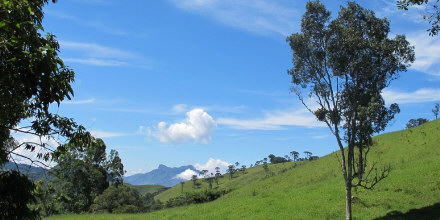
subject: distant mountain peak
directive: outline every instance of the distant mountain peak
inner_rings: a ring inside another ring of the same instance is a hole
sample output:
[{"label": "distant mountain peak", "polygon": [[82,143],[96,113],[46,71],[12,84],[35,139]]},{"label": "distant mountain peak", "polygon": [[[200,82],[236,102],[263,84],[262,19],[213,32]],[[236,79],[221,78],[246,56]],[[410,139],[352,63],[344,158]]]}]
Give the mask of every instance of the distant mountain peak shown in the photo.
[{"label": "distant mountain peak", "polygon": [[169,167],[163,164],[159,164],[158,168],[151,171],[147,173],[141,174],[137,174],[130,176],[124,177],[124,181],[133,185],[153,185],[155,184],[170,187],[178,184],[183,180],[175,177],[188,169],[192,170],[197,173],[200,173],[194,166],[190,165],[183,166],[179,167]]},{"label": "distant mountain peak", "polygon": [[165,166],[167,165],[159,164],[158,169],[165,169],[170,167]]}]

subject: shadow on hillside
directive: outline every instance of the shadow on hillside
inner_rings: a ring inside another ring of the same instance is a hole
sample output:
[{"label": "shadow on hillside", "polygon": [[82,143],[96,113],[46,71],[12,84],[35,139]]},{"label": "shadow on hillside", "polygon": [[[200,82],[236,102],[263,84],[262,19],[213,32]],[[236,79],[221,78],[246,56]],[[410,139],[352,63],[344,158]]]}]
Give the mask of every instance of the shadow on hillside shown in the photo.
[{"label": "shadow on hillside", "polygon": [[440,219],[440,203],[435,203],[435,204],[418,209],[412,209],[405,213],[403,213],[399,211],[392,211],[390,212],[386,215],[382,217],[377,218],[374,220],[408,220],[429,219],[433,220],[437,219]]}]

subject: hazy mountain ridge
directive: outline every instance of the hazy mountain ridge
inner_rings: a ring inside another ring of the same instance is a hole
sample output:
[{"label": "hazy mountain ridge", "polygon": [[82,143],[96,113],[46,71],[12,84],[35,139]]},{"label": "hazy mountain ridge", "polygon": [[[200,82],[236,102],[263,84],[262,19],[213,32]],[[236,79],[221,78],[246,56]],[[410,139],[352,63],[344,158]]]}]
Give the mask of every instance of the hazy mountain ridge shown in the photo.
[{"label": "hazy mountain ridge", "polygon": [[12,162],[6,162],[3,167],[3,169],[8,170],[17,170],[17,169],[23,174],[27,176],[30,180],[35,181],[39,180],[40,179],[49,178],[48,170],[40,167],[30,166],[32,165],[22,164],[18,163],[16,164]]},{"label": "hazy mountain ridge", "polygon": [[158,168],[146,173],[142,174],[137,174],[130,176],[124,177],[124,182],[129,183],[133,185],[160,185],[164,186],[171,187],[178,184],[182,181],[187,181],[179,178],[174,178],[178,175],[188,169],[195,171],[196,173],[200,173],[194,166],[190,165],[178,167],[168,167],[162,164],[159,164]]}]

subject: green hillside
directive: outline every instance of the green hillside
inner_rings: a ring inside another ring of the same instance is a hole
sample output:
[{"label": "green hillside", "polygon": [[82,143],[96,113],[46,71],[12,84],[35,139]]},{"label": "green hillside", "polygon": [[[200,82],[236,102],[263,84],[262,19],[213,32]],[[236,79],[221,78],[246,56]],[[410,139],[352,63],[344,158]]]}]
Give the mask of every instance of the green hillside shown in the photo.
[{"label": "green hillside", "polygon": [[[251,183],[256,182],[277,174],[299,166],[307,162],[303,161],[294,163],[293,162],[289,162],[277,164],[268,164],[269,172],[266,173],[262,165],[257,167],[251,168],[246,169],[245,173],[239,171],[233,175],[232,180],[227,173],[218,179],[219,184],[213,183],[213,189],[223,190],[228,191],[233,191],[237,189],[245,187]],[[179,184],[157,195],[154,199],[164,202],[168,201],[171,198],[176,197],[182,194],[182,186]],[[209,184],[203,179],[198,179],[196,183],[201,184],[195,188],[192,181],[185,181],[183,188],[183,193],[192,192],[199,192],[209,188]]]},{"label": "green hillside", "polygon": [[[345,198],[344,186],[338,160],[338,153],[332,153],[315,161],[298,163],[294,169],[287,169],[296,165],[292,163],[269,165],[269,169],[276,175],[267,177],[262,166],[247,169],[247,173],[231,180],[226,177],[221,180],[219,188],[233,190],[217,200],[212,202],[169,209],[148,213],[132,215],[108,215],[85,215],[80,217],[100,219],[162,219],[332,219],[345,219]],[[383,217],[388,214],[393,215],[392,219],[440,219],[440,119],[415,128],[381,135],[374,138],[377,144],[373,147],[369,156],[370,161],[379,163],[375,166],[380,167],[391,165],[392,169],[390,175],[371,191],[360,189],[354,192],[355,200],[353,207],[353,219],[373,219]],[[177,185],[155,197],[164,201],[181,193],[181,186]],[[186,182],[184,186],[184,192],[203,189],[192,189],[192,182]],[[65,217],[55,217],[49,219],[77,219],[81,216],[67,216]],[[206,188],[208,184],[204,183],[201,188]]]},{"label": "green hillside", "polygon": [[159,185],[133,185],[125,183],[123,184],[127,185],[132,188],[136,189],[139,193],[140,195],[144,195],[148,193],[152,194],[158,192],[166,190],[168,187],[163,186]]}]

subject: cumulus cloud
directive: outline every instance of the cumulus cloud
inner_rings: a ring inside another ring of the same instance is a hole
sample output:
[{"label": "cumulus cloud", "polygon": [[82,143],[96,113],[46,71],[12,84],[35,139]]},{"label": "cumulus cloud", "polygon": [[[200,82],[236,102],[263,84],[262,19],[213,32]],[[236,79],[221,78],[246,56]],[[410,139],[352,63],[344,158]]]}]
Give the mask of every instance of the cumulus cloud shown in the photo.
[{"label": "cumulus cloud", "polygon": [[220,168],[220,172],[223,173],[225,172],[229,165],[231,165],[231,163],[217,159],[210,158],[205,164],[195,164],[194,167],[198,170],[207,170],[211,173],[215,173],[215,168],[218,167]]},{"label": "cumulus cloud", "polygon": [[157,138],[160,142],[167,143],[174,143],[176,144],[186,142],[193,140],[207,144],[211,139],[211,135],[217,126],[217,125],[213,118],[206,112],[202,109],[194,109],[186,113],[187,118],[183,122],[179,123],[175,123],[167,126],[166,122],[159,122],[157,127],[157,131],[152,131],[148,128],[147,131],[148,135]]},{"label": "cumulus cloud", "polygon": [[190,169],[186,169],[186,170],[179,174],[174,177],[176,179],[190,180],[193,175],[197,175],[199,174],[194,171]]}]

